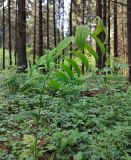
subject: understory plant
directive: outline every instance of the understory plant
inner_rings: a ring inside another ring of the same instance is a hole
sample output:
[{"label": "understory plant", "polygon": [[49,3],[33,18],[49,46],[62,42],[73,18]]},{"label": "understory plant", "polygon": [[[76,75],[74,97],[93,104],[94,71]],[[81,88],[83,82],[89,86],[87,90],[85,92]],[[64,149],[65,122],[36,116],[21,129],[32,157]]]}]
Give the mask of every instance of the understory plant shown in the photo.
[{"label": "understory plant", "polygon": [[[40,123],[41,117],[41,113],[42,109],[46,107],[46,104],[43,103],[43,95],[50,92],[54,93],[61,90],[61,84],[71,82],[76,79],[80,77],[81,73],[80,65],[80,61],[84,64],[86,71],[88,71],[90,63],[89,62],[89,55],[93,57],[97,63],[99,57],[92,45],[87,41],[91,37],[98,45],[100,49],[103,54],[105,53],[105,47],[106,39],[103,43],[99,38],[99,34],[103,32],[107,35],[107,32],[102,20],[98,17],[97,16],[96,22],[97,20],[97,25],[96,30],[92,32],[87,25],[82,25],[78,26],[76,31],[75,36],[72,36],[64,38],[60,43],[58,43],[57,47],[52,50],[50,50],[38,60],[28,73],[28,78],[24,84],[19,89],[25,92],[35,92],[39,93],[39,106],[37,112],[29,111],[25,111],[21,112],[14,117],[15,120],[18,121],[22,120],[26,118],[33,118],[35,122],[36,129],[35,134],[35,140],[33,145],[34,147],[34,159],[36,160],[40,157],[38,147],[38,134]],[[81,157],[81,153],[75,156]],[[71,44],[73,47],[72,51],[70,48]],[[40,82],[38,87],[37,82]],[[64,57],[64,61],[63,63],[63,59]],[[77,159],[77,157],[74,158]]]}]

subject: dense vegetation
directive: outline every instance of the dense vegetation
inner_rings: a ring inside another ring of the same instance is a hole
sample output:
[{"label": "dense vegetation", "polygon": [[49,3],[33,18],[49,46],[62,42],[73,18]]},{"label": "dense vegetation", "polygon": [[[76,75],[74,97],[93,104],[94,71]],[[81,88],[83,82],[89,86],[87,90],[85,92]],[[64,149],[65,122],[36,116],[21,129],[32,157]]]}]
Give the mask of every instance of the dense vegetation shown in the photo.
[{"label": "dense vegetation", "polygon": [[[93,160],[98,159],[106,159],[113,160],[121,159],[125,160],[130,159],[130,120],[130,111],[129,113],[131,102],[130,98],[131,96],[131,88],[123,77],[118,76],[116,82],[116,76],[110,76],[107,78],[106,85],[101,77],[97,76],[98,81],[96,84],[96,78],[89,78],[83,77],[81,80],[62,85],[61,91],[54,94],[51,90],[43,95],[42,104],[44,104],[42,107],[40,124],[38,134],[38,146],[39,154],[42,159],[62,159],[71,159],[74,157],[75,160],[85,160],[89,159]],[[37,112],[39,105],[39,94],[34,92],[23,92],[18,89],[26,79],[25,75],[17,75],[15,74],[3,84],[7,85],[1,89],[0,102],[1,117],[0,132],[3,135],[0,139],[0,157],[3,159],[10,159],[15,157],[17,159],[33,159],[35,135],[37,127],[34,120],[31,118],[23,120],[18,123],[14,123],[14,115],[24,110]],[[81,93],[81,91],[87,91],[90,90],[90,96]],[[4,73],[2,77],[7,77]],[[92,95],[92,90],[94,90]]]}]

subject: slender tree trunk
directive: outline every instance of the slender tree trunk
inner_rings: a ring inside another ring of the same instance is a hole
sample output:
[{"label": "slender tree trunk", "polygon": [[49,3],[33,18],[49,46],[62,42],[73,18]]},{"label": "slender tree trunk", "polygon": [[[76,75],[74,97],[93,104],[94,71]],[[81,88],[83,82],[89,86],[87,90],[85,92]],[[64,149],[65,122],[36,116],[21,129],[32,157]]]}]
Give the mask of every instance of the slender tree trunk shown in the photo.
[{"label": "slender tree trunk", "polygon": [[[57,41],[60,42],[61,40],[61,0],[58,0],[58,37]],[[59,68],[59,67],[61,55],[59,55],[57,59],[57,65],[58,63],[57,68]]]},{"label": "slender tree trunk", "polygon": [[114,57],[118,57],[118,29],[117,26],[118,28],[117,23],[117,0],[114,0]]},{"label": "slender tree trunk", "polygon": [[36,7],[36,0],[35,0],[34,9],[34,40],[33,44],[34,42],[33,47],[33,64],[35,64],[36,52],[36,10],[37,12]]},{"label": "slender tree trunk", "polygon": [[[125,45],[125,41],[124,28],[124,18],[123,13],[124,15],[124,8],[122,4],[122,23],[121,21],[122,24],[121,33],[122,31],[121,44],[123,55],[125,65],[126,63],[126,56]],[[123,69],[123,73],[125,76],[126,71],[127,70]]]},{"label": "slender tree trunk", "polygon": [[42,11],[43,13],[42,8],[42,0],[39,0],[39,57],[43,55],[43,16]]},{"label": "slender tree trunk", "polygon": [[[64,12],[65,14],[64,9],[65,11],[64,4],[64,0],[62,0],[62,24],[61,28],[62,34],[62,39],[64,39]],[[65,51],[63,49],[63,59],[62,57],[63,61],[64,63],[64,57]]]},{"label": "slender tree trunk", "polygon": [[50,16],[49,18],[50,11],[49,4],[49,0],[47,0],[47,49],[49,49],[50,45],[49,41],[50,41],[49,35],[49,31],[50,25],[49,27],[50,21]]},{"label": "slender tree trunk", "polygon": [[[101,51],[98,45],[96,43],[96,51],[97,53],[99,58],[97,63],[97,67],[101,69],[103,65],[103,56]],[[102,18],[102,0],[96,0],[96,16],[97,16],[101,18]],[[99,38],[102,42],[102,34],[101,35],[100,33]]]},{"label": "slender tree trunk", "polygon": [[15,60],[15,65],[17,64],[17,60],[18,46],[17,40],[18,36],[18,24],[17,26],[18,22],[18,2],[17,1],[19,0],[16,0],[16,7],[15,20],[15,46],[14,50],[15,54],[14,52]]},{"label": "slender tree trunk", "polygon": [[60,32],[61,28],[61,0],[58,0],[58,27],[59,25],[58,30],[58,42],[62,41],[61,40],[61,32],[60,34],[61,30]]},{"label": "slender tree trunk", "polygon": [[128,37],[128,57],[129,71],[129,81],[131,84],[131,1],[129,0],[127,0],[127,27],[128,33],[127,31],[128,35],[127,33]]},{"label": "slender tree trunk", "polygon": [[[107,23],[107,0],[103,0],[103,20],[105,27]],[[103,67],[105,67],[106,57],[106,47],[107,47],[105,43],[105,54],[103,56]],[[105,41],[106,36],[104,32],[103,35],[103,41]]]},{"label": "slender tree trunk", "polygon": [[57,1],[53,0],[53,18],[54,32],[54,46],[56,47],[57,40],[56,39],[57,35],[56,34],[56,11],[55,2]]},{"label": "slender tree trunk", "polygon": [[[82,16],[82,23],[84,26],[85,22],[85,13],[86,1],[84,0],[82,2],[82,9],[83,7]],[[82,68],[81,68],[83,75],[84,73],[84,64],[82,62]],[[84,55],[84,50],[83,53]]]},{"label": "slender tree trunk", "polygon": [[108,0],[108,43],[107,41],[108,45],[107,43],[108,47],[108,52],[107,50],[108,55],[109,65],[108,65],[110,68],[110,51],[111,53],[110,43],[111,39],[110,36],[111,28],[110,30],[111,25],[110,18],[111,17],[110,13],[111,15],[110,11],[111,13],[110,9],[111,11],[110,6],[110,0]]},{"label": "slender tree trunk", "polygon": [[[73,19],[72,15],[73,9],[73,0],[71,0],[70,7],[70,19],[69,23],[70,27],[70,36],[72,36],[73,32],[73,23],[72,25]],[[72,44],[71,42],[70,51],[72,51]],[[70,53],[70,58],[72,58],[72,53]]]},{"label": "slender tree trunk", "polygon": [[3,69],[5,69],[5,11],[4,0],[3,1],[3,65],[2,63]]},{"label": "slender tree trunk", "polygon": [[[121,21],[122,25],[122,47],[123,53],[124,63],[127,64],[128,63],[127,60],[127,51],[126,53],[127,49],[126,51],[127,48],[125,47],[126,45],[125,40],[126,40],[124,26],[124,7],[122,4],[122,23]],[[126,68],[124,69],[123,70],[124,75],[127,75],[127,69]]]},{"label": "slender tree trunk", "polygon": [[8,24],[9,38],[9,65],[12,65],[12,50],[11,37],[11,5],[10,7],[11,3],[10,4],[11,0],[8,0]]},{"label": "slender tree trunk", "polygon": [[18,71],[20,72],[24,72],[26,70],[27,66],[26,48],[26,0],[18,0]]}]

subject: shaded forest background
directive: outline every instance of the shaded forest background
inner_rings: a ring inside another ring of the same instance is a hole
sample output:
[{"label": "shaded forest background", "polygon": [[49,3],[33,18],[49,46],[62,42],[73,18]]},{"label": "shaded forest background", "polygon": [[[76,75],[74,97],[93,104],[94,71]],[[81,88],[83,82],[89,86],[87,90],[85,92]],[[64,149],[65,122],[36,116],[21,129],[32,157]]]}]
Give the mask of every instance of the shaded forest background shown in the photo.
[{"label": "shaded forest background", "polygon": [[[93,0],[88,1],[82,0],[51,0],[45,1],[39,0],[27,0],[26,4],[22,4],[21,0],[12,0],[4,1],[0,3],[0,23],[1,21],[0,30],[0,67],[4,69],[12,65],[16,65],[19,66],[24,65],[26,69],[26,67],[34,63],[36,58],[44,54],[47,50],[52,48],[56,46],[65,36],[69,35],[73,35],[76,29],[79,24],[85,24],[89,26],[93,30],[95,27],[95,17],[98,16],[103,19],[105,25],[108,29],[108,38],[106,46],[106,56],[110,64],[108,65],[112,65],[115,56],[116,60],[118,56],[122,61],[123,63],[127,63],[127,9],[126,0],[117,1],[107,0],[102,1],[102,0],[95,1]],[[22,39],[20,36],[25,32],[26,38],[22,37],[25,42],[25,51],[22,51],[20,43],[22,43]],[[100,62],[101,61],[105,61],[100,55],[99,65],[105,62]],[[24,9],[20,7],[25,5],[24,14],[22,10]],[[95,44],[90,38],[90,42],[95,46]],[[22,20],[21,14],[26,16]],[[21,28],[22,24],[24,26]],[[25,25],[26,31],[24,28]],[[99,55],[102,53],[98,53]]]}]

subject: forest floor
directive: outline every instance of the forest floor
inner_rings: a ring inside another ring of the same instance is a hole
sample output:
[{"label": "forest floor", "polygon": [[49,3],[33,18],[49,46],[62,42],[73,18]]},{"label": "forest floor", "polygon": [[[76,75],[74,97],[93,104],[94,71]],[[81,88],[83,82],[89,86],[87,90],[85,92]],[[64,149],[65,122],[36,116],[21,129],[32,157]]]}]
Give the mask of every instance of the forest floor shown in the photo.
[{"label": "forest floor", "polygon": [[[131,136],[131,112],[130,108],[131,104],[131,87],[123,77],[119,78],[115,79],[111,79],[107,80],[106,84],[101,81],[87,80],[88,79],[72,84],[65,84],[62,90],[54,95],[48,94],[43,95],[43,101],[42,99],[43,107],[41,113],[42,118],[41,119],[38,135],[38,146],[40,159],[45,160],[92,160],[131,160],[131,146],[130,142]],[[0,83],[1,87],[0,90],[0,160],[9,160],[13,159],[20,160],[33,160],[33,146],[35,139],[36,125],[33,119],[30,118],[19,122],[14,121],[14,115],[24,110],[31,111],[29,110],[37,111],[39,106],[39,94],[28,92],[18,92],[19,83],[23,83],[23,78],[13,77],[10,81],[6,79],[4,72],[0,77]],[[8,75],[9,78],[11,75]]]}]

